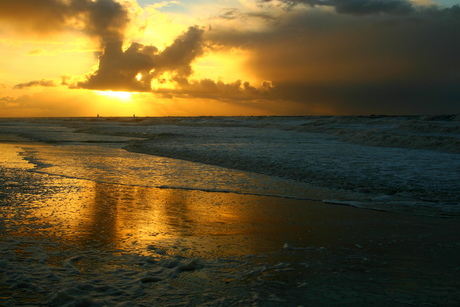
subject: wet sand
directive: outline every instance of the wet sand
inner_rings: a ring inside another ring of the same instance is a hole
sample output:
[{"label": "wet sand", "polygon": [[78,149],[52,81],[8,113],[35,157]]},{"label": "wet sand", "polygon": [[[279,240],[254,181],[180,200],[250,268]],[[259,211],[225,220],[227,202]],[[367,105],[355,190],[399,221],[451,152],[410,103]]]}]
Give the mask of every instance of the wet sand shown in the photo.
[{"label": "wet sand", "polygon": [[143,306],[156,305],[265,306],[356,305],[365,306],[460,305],[460,230],[457,219],[421,217],[327,204],[320,202],[261,196],[128,186],[61,177],[21,170],[1,169],[0,198],[1,259],[0,264],[0,305],[59,305],[71,303],[111,304],[115,302]]}]

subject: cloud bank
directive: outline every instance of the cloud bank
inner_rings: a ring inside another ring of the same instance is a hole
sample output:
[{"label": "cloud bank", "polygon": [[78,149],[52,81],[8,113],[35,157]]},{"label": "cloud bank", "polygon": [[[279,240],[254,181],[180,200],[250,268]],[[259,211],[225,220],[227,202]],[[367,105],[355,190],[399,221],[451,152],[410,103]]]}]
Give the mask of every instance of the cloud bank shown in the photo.
[{"label": "cloud bank", "polygon": [[[284,106],[296,104],[296,116],[301,104],[305,114],[422,113],[460,112],[460,5],[444,8],[433,6],[420,6],[410,0],[254,0],[258,5],[244,11],[232,7],[207,20],[209,24],[190,27],[165,48],[133,42],[125,49],[125,32],[130,22],[129,9],[115,0],[17,0],[0,2],[0,19],[14,26],[18,31],[46,35],[64,31],[78,31],[98,40],[101,51],[97,69],[87,75],[85,81],[73,82],[66,76],[62,83],[72,88],[120,91],[149,92],[168,98],[206,98],[238,103],[242,101],[265,101],[278,104],[285,114]],[[256,86],[235,76],[235,81],[227,83],[209,78],[193,79],[194,65],[197,59],[212,51],[232,48],[248,51],[250,55],[245,68],[260,80],[270,80]],[[18,89],[34,86],[52,86],[45,80],[16,84]]]},{"label": "cloud bank", "polygon": [[187,32],[178,37],[172,44],[160,52],[155,46],[145,46],[138,43],[134,43],[125,51],[122,50],[122,41],[106,44],[104,52],[99,59],[99,67],[97,71],[88,77],[87,81],[79,83],[79,87],[90,89],[132,91],[151,91],[151,79],[160,77],[164,72],[172,72],[175,80],[184,80],[191,75],[193,71],[191,65],[195,58],[203,54],[204,43],[203,40],[203,30],[196,27],[190,27]]},{"label": "cloud bank", "polygon": [[[0,19],[8,22],[21,32],[33,32],[40,35],[45,35],[67,31],[80,31],[91,37],[98,39],[101,51],[97,70],[87,76],[85,81],[73,82],[67,76],[62,84],[66,84],[71,88],[79,88],[97,90],[152,92],[159,93],[165,97],[172,97],[172,95],[191,96],[197,95],[209,96],[202,91],[210,90],[209,95],[217,97],[219,93],[226,96],[236,93],[240,96],[245,93],[255,94],[255,88],[246,82],[237,81],[230,84],[224,84],[220,81],[212,81],[213,86],[209,86],[211,80],[188,80],[193,72],[192,64],[198,58],[205,54],[208,42],[204,40],[204,30],[197,26],[191,26],[170,45],[160,51],[157,47],[133,42],[126,50],[122,50],[125,42],[125,31],[130,21],[128,9],[115,0],[18,0],[0,2]],[[17,85],[13,88],[20,89],[32,86],[51,86],[42,80],[26,82]],[[152,80],[157,80],[157,83],[172,83],[177,87],[173,89],[152,89]],[[241,87],[232,91],[228,90],[237,86]]]},{"label": "cloud bank", "polygon": [[[436,7],[417,7],[407,1],[338,1],[288,1],[290,8],[273,14],[277,20],[268,24],[264,31],[249,31],[234,29],[215,28],[207,34],[213,42],[226,46],[252,49],[254,55],[248,62],[248,67],[259,76],[273,81],[277,88],[274,99],[296,101],[305,104],[305,110],[320,109],[322,113],[354,114],[359,113],[411,113],[460,112],[460,106],[460,40],[460,6],[443,9]],[[310,6],[321,6],[319,10]],[[329,11],[332,6],[335,12]]]},{"label": "cloud bank", "polygon": [[415,6],[409,0],[283,0],[279,1],[269,0],[260,0],[261,3],[269,3],[280,2],[284,4],[287,8],[291,8],[297,5],[303,4],[313,7],[317,6],[324,7],[333,7],[337,13],[356,15],[365,15],[385,13],[386,14],[406,14],[415,11]]},{"label": "cloud bank", "polygon": [[[209,42],[205,41],[204,36],[205,31],[194,25],[177,38],[161,52],[154,46],[146,46],[134,42],[126,51],[122,51],[122,41],[106,45],[104,52],[100,57],[98,70],[89,76],[86,81],[78,83],[78,87],[89,89],[146,92],[154,92],[168,98],[177,97],[188,97],[217,98],[251,99],[274,89],[273,85],[268,81],[263,82],[258,88],[240,80],[229,83],[209,79],[195,80],[188,78],[193,74],[192,64],[196,59],[204,54]],[[172,82],[177,86],[174,88],[162,88],[152,89],[151,82],[154,78],[161,83]],[[168,78],[162,77],[168,72]]]},{"label": "cloud bank", "polygon": [[103,43],[122,40],[124,32],[129,21],[128,12],[121,4],[113,0],[16,0],[12,1],[0,1],[0,19],[8,22],[14,26],[19,32],[42,34],[49,34],[58,33],[64,31],[82,31],[91,36],[97,38]]}]

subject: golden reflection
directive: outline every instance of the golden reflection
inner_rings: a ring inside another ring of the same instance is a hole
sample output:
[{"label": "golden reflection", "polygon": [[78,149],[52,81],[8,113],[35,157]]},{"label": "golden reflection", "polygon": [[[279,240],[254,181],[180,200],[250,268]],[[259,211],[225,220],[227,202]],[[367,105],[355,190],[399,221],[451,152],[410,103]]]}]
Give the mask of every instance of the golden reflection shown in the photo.
[{"label": "golden reflection", "polygon": [[[162,189],[134,186],[129,186],[55,177],[51,178],[50,186],[60,186],[56,193],[45,193],[34,203],[33,220],[44,227],[36,229],[45,236],[50,236],[67,243],[88,246],[147,251],[150,245],[166,248],[177,247],[177,241],[184,248],[207,254],[242,254],[255,252],[270,243],[260,244],[264,239],[254,234],[272,232],[271,226],[263,226],[268,218],[259,212],[260,205],[252,206],[255,196],[224,193],[214,193],[176,189]],[[252,244],[252,240],[261,242]],[[221,246],[228,246],[222,250]]]},{"label": "golden reflection", "polygon": [[[17,233],[51,238],[58,241],[85,247],[113,248],[151,253],[150,246],[166,249],[176,249],[206,256],[240,255],[267,251],[286,243],[283,237],[300,232],[299,225],[304,225],[305,220],[311,219],[311,211],[307,215],[303,202],[290,201],[278,198],[180,189],[156,188],[103,182],[111,181],[116,174],[119,182],[124,182],[123,175],[130,176],[124,172],[121,162],[119,169],[115,160],[102,156],[100,161],[93,158],[93,164],[109,163],[116,168],[114,172],[99,173],[87,165],[82,155],[65,155],[67,167],[63,167],[62,155],[58,147],[47,145],[30,145],[23,157],[18,154],[19,147],[9,147],[13,153],[3,154],[9,161],[25,162],[25,154],[30,161],[48,161],[52,165],[60,165],[60,169],[56,170],[57,166],[38,168],[39,172],[49,172],[57,175],[50,175],[45,173],[28,173],[24,188],[19,184],[11,186],[16,189],[22,188],[22,193],[17,205],[23,218],[11,217],[23,223],[25,227],[17,228]],[[180,166],[168,165],[168,171],[178,173],[162,179],[163,184],[168,184],[166,178],[182,178],[186,181],[194,182],[186,177],[196,178],[197,172],[180,171]],[[296,216],[288,216],[284,206],[286,202],[290,202],[290,210],[297,210]],[[97,180],[83,180],[78,178],[97,178]],[[155,175],[160,177],[163,171],[159,170]]]},{"label": "golden reflection", "polygon": [[[6,144],[2,143],[1,145],[2,149],[0,152],[0,167],[11,168],[15,168],[24,169],[24,170],[33,168],[33,164],[25,160],[20,156],[19,149],[17,145],[10,144]],[[9,141],[10,139],[14,139],[14,136],[6,135],[0,135],[0,140],[5,140]]]}]

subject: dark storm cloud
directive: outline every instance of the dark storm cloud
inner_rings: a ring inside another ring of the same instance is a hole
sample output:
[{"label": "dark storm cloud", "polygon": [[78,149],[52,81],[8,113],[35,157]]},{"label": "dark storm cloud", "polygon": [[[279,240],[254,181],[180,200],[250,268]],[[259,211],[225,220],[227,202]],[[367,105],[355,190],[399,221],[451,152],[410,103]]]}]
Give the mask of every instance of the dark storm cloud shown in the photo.
[{"label": "dark storm cloud", "polygon": [[398,112],[410,113],[429,112],[460,112],[460,39],[460,6],[443,9],[435,7],[419,8],[407,14],[379,14],[363,16],[359,15],[323,13],[319,11],[291,10],[281,15],[277,23],[273,23],[263,32],[238,31],[234,29],[227,30],[215,28],[207,33],[207,37],[218,45],[251,49],[253,56],[248,62],[248,68],[260,78],[272,80],[277,87],[274,99],[296,101],[304,103],[307,114],[310,109],[326,110],[321,112],[373,113]]},{"label": "dark storm cloud", "polygon": [[143,80],[136,79],[137,73],[146,74],[154,67],[154,57],[157,49],[152,47],[146,47],[140,44],[134,43],[125,51],[122,50],[122,41],[106,43],[104,52],[99,58],[99,68],[95,73],[89,76],[87,81],[79,83],[79,87],[90,89],[105,90],[132,91],[146,91],[150,90],[150,85]]},{"label": "dark storm cloud", "polygon": [[192,62],[198,57],[202,55],[204,46],[203,35],[204,31],[196,27],[190,27],[188,31],[179,36],[173,43],[161,52],[154,46],[145,46],[134,42],[126,51],[122,51],[122,41],[107,44],[103,53],[99,59],[99,67],[97,71],[88,77],[87,81],[79,83],[79,87],[91,89],[108,90],[135,91],[151,91],[150,81],[154,78],[159,78],[164,72],[170,72],[174,74],[175,78],[179,80],[189,77],[193,71],[191,67]]},{"label": "dark storm cloud", "polygon": [[157,60],[158,63],[155,69],[154,75],[167,71],[174,71],[180,77],[189,77],[193,71],[191,67],[191,64],[195,59],[203,54],[204,42],[203,38],[204,30],[201,29],[195,26],[196,27],[190,27],[187,32],[175,39],[172,45],[168,46],[163,52],[159,54]]},{"label": "dark storm cloud", "polygon": [[98,0],[94,1],[88,0],[8,0],[4,1],[0,1],[0,19],[13,25],[20,31],[29,33],[44,34],[56,33],[68,30],[79,30],[99,39],[103,42],[116,41],[122,39],[125,28],[129,21],[127,12],[122,5],[113,0]]},{"label": "dark storm cloud", "polygon": [[[335,8],[336,12],[340,13],[356,15],[363,15],[384,13],[389,14],[406,14],[414,11],[414,7],[410,1],[406,0],[282,0],[281,2],[285,3],[289,7],[301,4],[305,4],[311,6],[329,6]],[[259,2],[274,2],[271,0],[262,0]]]},{"label": "dark storm cloud", "polygon": [[68,18],[79,13],[76,11],[73,15],[70,6],[63,1],[59,0],[20,0],[8,1],[0,1],[0,19],[9,22],[13,24],[22,30],[28,30],[32,32],[47,33],[47,32],[60,31],[67,23]]},{"label": "dark storm cloud", "polygon": [[341,13],[358,15],[375,14],[381,13],[394,14],[406,14],[412,12],[414,8],[411,2],[404,0],[333,0],[328,2],[333,6],[334,6],[337,12]]},{"label": "dark storm cloud", "polygon": [[[268,80],[257,88],[248,83],[239,80],[228,83],[208,79],[196,80],[189,80],[193,72],[192,65],[195,60],[204,54],[208,43],[204,38],[205,31],[198,27],[188,27],[188,30],[175,39],[173,43],[160,52],[155,46],[145,46],[134,42],[126,51],[122,51],[122,42],[106,44],[105,52],[100,56],[98,70],[89,76],[86,81],[78,83],[76,87],[98,90],[107,90],[126,91],[147,92],[151,91],[166,97],[194,97],[222,99],[250,99],[260,95],[266,95],[274,89],[272,85]],[[151,89],[151,80],[156,80],[159,85],[172,82],[178,86],[173,89],[169,88]],[[165,77],[165,73],[170,73]]]},{"label": "dark storm cloud", "polygon": [[34,87],[38,86],[45,87],[54,87],[57,85],[51,80],[47,80],[41,79],[43,80],[36,80],[25,83],[18,84],[13,87],[15,89],[22,89],[30,87]]},{"label": "dark storm cloud", "polygon": [[79,3],[86,2],[85,8],[88,13],[86,16],[86,25],[85,29],[90,35],[100,37],[103,42],[115,42],[123,39],[124,30],[129,22],[128,13],[119,3],[112,0],[99,0],[92,2],[87,0],[85,1],[72,0]]}]

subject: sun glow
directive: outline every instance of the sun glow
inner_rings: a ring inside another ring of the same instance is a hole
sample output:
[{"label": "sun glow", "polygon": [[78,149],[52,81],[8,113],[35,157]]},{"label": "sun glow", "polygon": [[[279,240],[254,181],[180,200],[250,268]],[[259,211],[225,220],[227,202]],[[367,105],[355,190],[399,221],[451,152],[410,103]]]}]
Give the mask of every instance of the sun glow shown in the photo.
[{"label": "sun glow", "polygon": [[109,98],[115,98],[119,100],[124,102],[128,102],[131,100],[132,96],[133,93],[129,92],[119,91],[95,91],[98,95],[103,96]]},{"label": "sun glow", "polygon": [[205,78],[210,78],[214,80],[221,80],[224,82],[233,82],[239,79],[253,83],[259,83],[263,80],[260,80],[253,74],[249,70],[245,69],[247,63],[251,56],[251,52],[235,48],[230,50],[220,51],[208,54],[196,60],[194,77],[198,79]]}]

